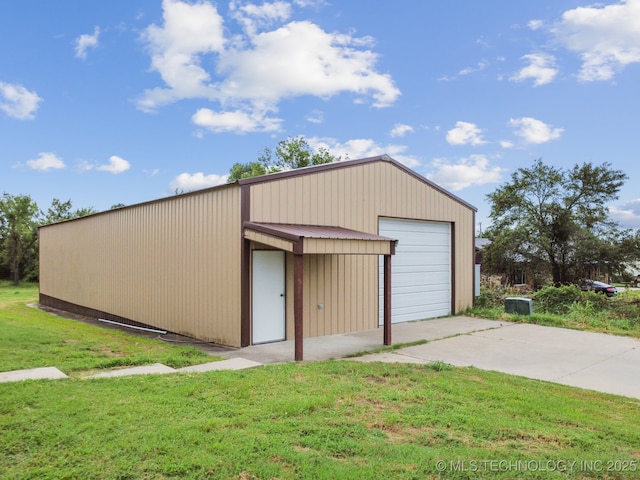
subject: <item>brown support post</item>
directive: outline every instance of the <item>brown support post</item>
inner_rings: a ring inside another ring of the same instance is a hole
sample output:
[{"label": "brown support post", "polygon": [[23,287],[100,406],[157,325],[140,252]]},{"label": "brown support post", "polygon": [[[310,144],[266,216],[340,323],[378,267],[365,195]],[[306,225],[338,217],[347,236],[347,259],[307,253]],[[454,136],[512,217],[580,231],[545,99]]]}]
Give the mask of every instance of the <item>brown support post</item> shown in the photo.
[{"label": "brown support post", "polygon": [[391,261],[391,255],[384,255],[384,318],[383,323],[384,335],[383,333],[384,341],[384,345],[391,345],[392,341],[391,336],[392,331],[391,328]]},{"label": "brown support post", "polygon": [[299,254],[294,254],[294,323],[295,345],[295,361],[303,361],[303,255]]},{"label": "brown support post", "polygon": [[[241,313],[240,346],[245,347],[251,345],[251,324],[252,320],[250,299],[251,295],[250,279],[251,259],[250,241],[244,238],[244,229],[241,225],[240,237],[241,245]],[[250,219],[250,186],[241,186],[241,224]]]}]

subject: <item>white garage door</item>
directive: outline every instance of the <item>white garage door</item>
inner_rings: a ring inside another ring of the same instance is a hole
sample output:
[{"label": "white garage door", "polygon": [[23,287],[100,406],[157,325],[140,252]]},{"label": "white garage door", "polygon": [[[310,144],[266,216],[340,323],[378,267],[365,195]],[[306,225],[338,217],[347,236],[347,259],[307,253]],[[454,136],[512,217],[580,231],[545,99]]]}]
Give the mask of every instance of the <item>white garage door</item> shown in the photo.
[{"label": "white garage door", "polygon": [[[383,218],[379,220],[379,234],[398,240],[395,254],[392,258],[392,323],[397,323],[449,315],[451,311],[451,237],[450,224],[444,223]],[[383,259],[381,256],[379,280],[380,289],[379,296],[379,322],[383,324]]]}]

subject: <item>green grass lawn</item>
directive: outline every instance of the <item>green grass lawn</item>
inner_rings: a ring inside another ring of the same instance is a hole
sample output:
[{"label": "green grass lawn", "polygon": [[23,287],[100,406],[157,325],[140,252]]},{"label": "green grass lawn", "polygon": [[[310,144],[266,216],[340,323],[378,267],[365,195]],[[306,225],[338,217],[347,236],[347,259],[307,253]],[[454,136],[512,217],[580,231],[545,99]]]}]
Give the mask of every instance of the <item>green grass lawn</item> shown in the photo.
[{"label": "green grass lawn", "polygon": [[97,369],[142,365],[159,362],[175,368],[216,360],[196,348],[172,345],[113,329],[101,328],[82,322],[54,315],[27,305],[37,303],[38,294],[37,285],[27,284],[16,287],[5,282],[0,284],[0,371],[5,371],[50,366],[55,366],[69,376]]},{"label": "green grass lawn", "polygon": [[[52,381],[31,381],[0,384],[0,479],[313,479],[558,478],[640,478],[640,401],[472,368],[456,368],[440,363],[429,365],[361,363],[348,360],[263,366],[251,370],[95,379],[72,378]],[[56,317],[23,305],[33,299],[33,291],[0,287],[0,366],[21,364],[25,368],[54,364],[57,357],[78,371],[95,367],[115,352],[123,352],[133,361],[179,357],[174,346],[135,337]],[[26,332],[37,332],[37,353],[29,352],[29,333],[20,333],[24,326]],[[71,352],[79,342],[88,342],[93,348],[75,351],[82,359],[74,360]],[[6,332],[10,330],[18,348],[14,356]],[[66,323],[82,325],[80,332]],[[79,340],[66,343],[65,336]]]}]

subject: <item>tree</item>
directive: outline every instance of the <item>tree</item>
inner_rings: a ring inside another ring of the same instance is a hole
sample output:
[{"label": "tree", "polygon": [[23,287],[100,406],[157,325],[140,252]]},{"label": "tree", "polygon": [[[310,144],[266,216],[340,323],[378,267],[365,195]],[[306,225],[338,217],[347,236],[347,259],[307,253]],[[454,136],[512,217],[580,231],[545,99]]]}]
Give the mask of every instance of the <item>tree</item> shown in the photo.
[{"label": "tree", "polygon": [[48,224],[89,215],[98,212],[91,207],[87,208],[78,209],[74,211],[72,209],[72,203],[70,199],[64,202],[54,198],[51,205],[42,219],[41,224]]},{"label": "tree", "polygon": [[21,195],[13,196],[5,192],[0,200],[0,264],[8,269],[12,282],[17,285],[22,278],[35,279],[38,274],[38,226],[45,224],[52,223],[88,215],[97,212],[92,208],[84,208],[73,211],[71,200],[63,202],[58,199],[53,199],[52,203],[46,212],[40,211],[36,203],[27,195]]},{"label": "tree", "polygon": [[[485,261],[491,266],[498,267],[506,255],[517,255],[520,260],[538,270],[546,271],[557,285],[577,281],[584,270],[584,262],[598,260],[605,242],[605,233],[615,230],[615,224],[608,219],[607,203],[617,198],[617,194],[627,177],[622,171],[612,169],[608,162],[599,166],[588,163],[574,166],[571,170],[564,170],[545,164],[538,158],[531,168],[521,168],[512,174],[511,181],[487,196],[491,204],[492,225],[485,234],[498,239],[486,247]],[[506,245],[511,248],[500,251],[501,246]]]},{"label": "tree", "polygon": [[290,137],[286,140],[279,141],[274,153],[267,147],[256,161],[245,163],[237,163],[232,166],[229,173],[228,182],[230,183],[242,178],[246,178],[293,169],[306,167],[314,165],[318,165],[340,161],[342,157],[333,155],[325,148],[321,147],[315,153],[311,148],[306,140],[302,137]]},{"label": "tree", "polygon": [[27,195],[14,196],[4,193],[0,201],[0,259],[9,269],[13,283],[18,286],[21,276],[21,264],[26,257],[33,252],[33,248],[37,240],[37,216],[39,212],[37,204]]},{"label": "tree", "polygon": [[259,161],[255,161],[248,163],[243,164],[241,163],[235,163],[231,168],[229,173],[228,182],[231,183],[239,179],[244,178],[248,178],[263,175],[269,173],[265,166]]}]

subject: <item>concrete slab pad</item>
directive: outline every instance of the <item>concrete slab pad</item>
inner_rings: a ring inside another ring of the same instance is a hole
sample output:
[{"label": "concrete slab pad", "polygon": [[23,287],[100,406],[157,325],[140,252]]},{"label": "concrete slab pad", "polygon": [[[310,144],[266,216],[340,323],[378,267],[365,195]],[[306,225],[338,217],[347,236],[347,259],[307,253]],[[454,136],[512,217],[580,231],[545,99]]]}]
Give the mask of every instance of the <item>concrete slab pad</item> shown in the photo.
[{"label": "concrete slab pad", "polygon": [[574,386],[613,393],[635,398],[640,398],[640,388],[638,380],[640,377],[640,349],[636,349],[617,355],[578,371],[572,373],[557,380],[561,383]]},{"label": "concrete slab pad", "polygon": [[432,340],[476,332],[497,329],[514,324],[510,322],[461,316],[434,319],[396,324],[392,325],[392,340],[393,344],[413,342],[417,340]]},{"label": "concrete slab pad", "polygon": [[239,357],[236,358],[196,365],[181,368],[176,370],[178,373],[197,372],[217,371],[222,370],[239,370],[243,369],[254,368],[258,366],[262,366],[262,363]]},{"label": "concrete slab pad", "polygon": [[40,368],[28,369],[4,372],[0,372],[0,382],[11,382],[27,380],[58,379],[68,378],[66,374],[54,367],[42,367]]},{"label": "concrete slab pad", "polygon": [[[419,340],[432,340],[510,325],[509,322],[482,319],[460,316],[396,324],[392,325],[392,344],[415,342]],[[303,348],[305,361],[320,361],[332,359],[337,359],[383,346],[383,330],[382,327],[365,331],[316,337],[305,338]],[[226,358],[242,357],[266,364],[290,362],[294,360],[295,345],[293,340],[251,346],[219,353]]]},{"label": "concrete slab pad", "polygon": [[452,337],[434,340],[426,344],[404,348],[389,354],[363,356],[363,361],[400,361],[397,357],[406,357],[403,361],[414,361],[418,363],[441,361],[456,366],[469,366],[563,384],[636,398],[640,398],[640,347],[640,340],[604,334],[525,324],[506,324],[500,328],[478,331]]},{"label": "concrete slab pad", "polygon": [[92,375],[85,378],[102,378],[117,377],[148,374],[162,374],[175,373],[177,370],[160,363],[156,363],[151,365],[126,368],[104,372]]}]

